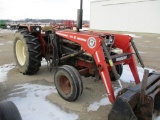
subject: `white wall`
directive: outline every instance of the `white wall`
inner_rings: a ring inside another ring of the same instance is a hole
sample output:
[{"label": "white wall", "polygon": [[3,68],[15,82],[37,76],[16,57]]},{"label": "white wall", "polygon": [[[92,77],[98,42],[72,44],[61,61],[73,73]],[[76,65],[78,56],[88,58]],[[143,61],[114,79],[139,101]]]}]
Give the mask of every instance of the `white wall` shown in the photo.
[{"label": "white wall", "polygon": [[160,33],[160,0],[97,0],[90,3],[91,7],[90,5],[91,10],[90,19],[90,28],[93,29],[107,30],[124,31],[136,32],[155,33]]}]

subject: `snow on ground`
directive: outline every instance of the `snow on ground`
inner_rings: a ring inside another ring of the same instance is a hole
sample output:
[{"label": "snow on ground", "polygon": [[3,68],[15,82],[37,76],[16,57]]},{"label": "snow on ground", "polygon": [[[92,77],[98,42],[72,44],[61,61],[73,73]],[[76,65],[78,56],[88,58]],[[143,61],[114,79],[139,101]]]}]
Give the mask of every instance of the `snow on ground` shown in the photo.
[{"label": "snow on ground", "polygon": [[160,39],[160,37],[157,37],[157,39]]},{"label": "snow on ground", "polygon": [[[21,85],[16,85],[15,87],[8,96],[8,99],[6,99],[12,101],[15,103],[19,110],[22,116],[23,120],[66,120],[67,117],[67,120],[76,120],[80,117],[78,115],[72,112],[68,112],[68,113],[64,111],[57,106],[53,104],[46,100],[46,97],[52,93],[57,93],[56,88],[52,86],[39,85],[35,84],[19,84]],[[97,111],[100,106],[105,106],[109,104],[111,104],[106,94],[103,96],[106,96],[102,99],[89,105],[87,109],[88,113],[90,111]],[[0,67],[0,82],[2,82],[6,80],[7,74],[9,71],[10,70],[16,66],[12,64],[6,64],[1,66]],[[123,73],[120,79],[124,82],[131,82],[133,81],[133,77],[128,66],[126,65],[125,64],[123,71]],[[142,79],[144,71],[142,68],[138,67],[138,71],[140,78],[141,79]],[[121,88],[115,87],[114,90],[115,95],[117,94],[120,89]],[[46,65],[46,63],[44,59],[42,62],[42,65]],[[160,117],[158,117],[154,119],[156,120],[160,120]],[[152,69],[146,68],[150,70],[148,71],[153,71]]]},{"label": "snow on ground", "polygon": [[[100,106],[105,106],[109,104],[111,104],[111,103],[108,98],[109,97],[106,97],[102,99],[98,102],[95,102],[89,105],[89,107],[87,109],[88,113],[90,111],[97,111]],[[118,91],[122,88],[118,88],[116,86],[114,89],[114,94],[117,95]]]},{"label": "snow on ground", "polygon": [[[9,96],[10,97],[8,100],[12,101],[15,103],[19,110],[23,120],[66,120],[67,117],[67,120],[77,120],[79,116],[74,113],[68,113],[64,111],[55,105],[46,100],[46,96],[47,96],[52,93],[57,93],[56,88],[52,86],[48,86],[32,84],[25,84],[23,85],[14,86],[19,88],[15,88]],[[21,92],[14,92],[17,90],[24,90]],[[22,97],[20,96],[21,94],[22,96]]]},{"label": "snow on ground", "polygon": [[104,106],[110,104],[111,104],[108,98],[109,97],[106,97],[102,99],[98,102],[95,102],[89,105],[89,107],[87,109],[88,113],[90,111],[97,111],[100,106]]},{"label": "snow on ground", "polygon": [[160,116],[156,118],[153,119],[156,120],[160,120]]},{"label": "snow on ground", "polygon": [[5,81],[7,77],[7,72],[8,74],[9,70],[13,69],[15,66],[13,63],[11,64],[5,64],[1,66],[0,67],[0,83]]},{"label": "snow on ground", "polygon": [[[120,79],[121,80],[124,82],[133,82],[134,80],[133,76],[128,65],[124,65],[123,67],[123,71],[122,75]],[[137,67],[140,79],[141,80],[142,80],[144,72],[144,69],[140,67]],[[146,69],[150,71],[151,72],[155,70],[148,68],[144,68]]]},{"label": "snow on ground", "polygon": [[4,43],[0,43],[0,47],[2,45],[4,45]]},{"label": "snow on ground", "polygon": [[[9,94],[7,101],[11,101],[15,103],[19,110],[21,114],[23,120],[65,120],[67,117],[67,120],[76,120],[80,117],[74,113],[68,113],[60,109],[60,108],[46,100],[46,96],[47,96],[52,93],[57,93],[57,92],[56,88],[52,86],[48,86],[32,84],[25,84],[21,85],[17,85],[14,87],[16,88],[11,91],[13,93]],[[6,80],[7,76],[7,74],[9,71],[10,70],[16,66],[13,64],[6,64],[1,66],[0,67],[0,82],[4,82]],[[21,91],[22,92],[17,92],[17,91]]]},{"label": "snow on ground", "polygon": [[0,33],[14,33],[18,30],[14,30],[4,29],[0,29]]},{"label": "snow on ground", "polygon": [[137,36],[134,34],[125,34],[123,35],[128,35],[134,38],[143,38],[141,36]]},{"label": "snow on ground", "polygon": [[46,66],[47,64],[47,62],[44,57],[41,62],[42,67],[43,66]]}]

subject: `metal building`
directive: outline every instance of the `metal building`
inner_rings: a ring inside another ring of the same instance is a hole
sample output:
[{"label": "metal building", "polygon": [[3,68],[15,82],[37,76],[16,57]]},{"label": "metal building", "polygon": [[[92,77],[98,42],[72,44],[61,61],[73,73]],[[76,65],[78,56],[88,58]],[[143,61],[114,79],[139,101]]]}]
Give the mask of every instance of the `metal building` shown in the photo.
[{"label": "metal building", "polygon": [[151,33],[159,33],[160,35],[160,0],[94,0],[96,1],[92,1],[90,5],[91,10],[90,11],[90,28],[93,29],[105,30],[122,31],[136,32]]}]

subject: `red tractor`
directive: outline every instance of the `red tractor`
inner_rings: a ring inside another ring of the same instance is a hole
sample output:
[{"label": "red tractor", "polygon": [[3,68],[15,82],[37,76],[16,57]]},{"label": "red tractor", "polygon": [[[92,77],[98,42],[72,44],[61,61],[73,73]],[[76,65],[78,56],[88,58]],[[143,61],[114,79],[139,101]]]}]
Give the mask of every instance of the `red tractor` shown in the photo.
[{"label": "red tractor", "polygon": [[[62,30],[49,30],[44,32],[46,33],[41,33],[41,26],[19,26],[18,32],[15,34],[14,51],[16,62],[20,72],[24,74],[29,75],[34,74],[38,72],[41,66],[41,61],[44,57],[49,64],[51,71],[53,68],[57,70],[54,75],[54,83],[60,96],[64,99],[68,101],[74,101],[82,94],[83,90],[83,84],[81,79],[81,75],[88,76],[94,76],[98,79],[101,78],[103,82],[110,101],[110,102],[114,104],[112,109],[107,119],[114,120],[127,120],[140,119],[151,120],[153,111],[154,110],[160,111],[160,79],[160,74],[156,73],[149,73],[146,70],[143,81],[141,84],[139,77],[136,65],[134,58],[134,54],[136,55],[143,68],[144,65],[133,41],[132,37],[125,35],[106,33],[97,32],[89,31],[80,31],[82,24],[82,0],[81,1],[80,9],[78,10],[77,31],[69,30],[66,29]],[[129,65],[130,68],[135,80],[136,86],[132,87],[125,88],[120,91],[119,92],[117,97],[115,97],[114,92],[112,85],[112,81],[115,81],[119,79],[122,73],[123,69],[123,65]]]}]

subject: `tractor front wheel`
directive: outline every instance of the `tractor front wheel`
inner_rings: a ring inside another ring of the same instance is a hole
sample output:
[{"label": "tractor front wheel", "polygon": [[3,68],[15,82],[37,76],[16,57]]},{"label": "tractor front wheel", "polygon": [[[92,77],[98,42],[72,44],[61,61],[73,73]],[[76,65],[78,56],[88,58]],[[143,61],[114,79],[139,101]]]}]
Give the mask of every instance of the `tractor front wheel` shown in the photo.
[{"label": "tractor front wheel", "polygon": [[80,74],[79,73],[74,67],[68,65],[64,65],[64,66],[59,67],[55,73],[54,78],[54,82],[57,90],[60,96],[67,101],[71,102],[76,100],[82,93],[83,89],[83,85]]},{"label": "tractor front wheel", "polygon": [[38,38],[30,34],[26,29],[24,31],[23,29],[16,32],[14,39],[14,54],[16,61],[16,63],[19,69],[19,71],[23,73],[24,74],[34,74],[39,71],[39,69],[41,65],[41,61],[42,57],[41,56],[42,52],[40,43],[39,42]]}]

